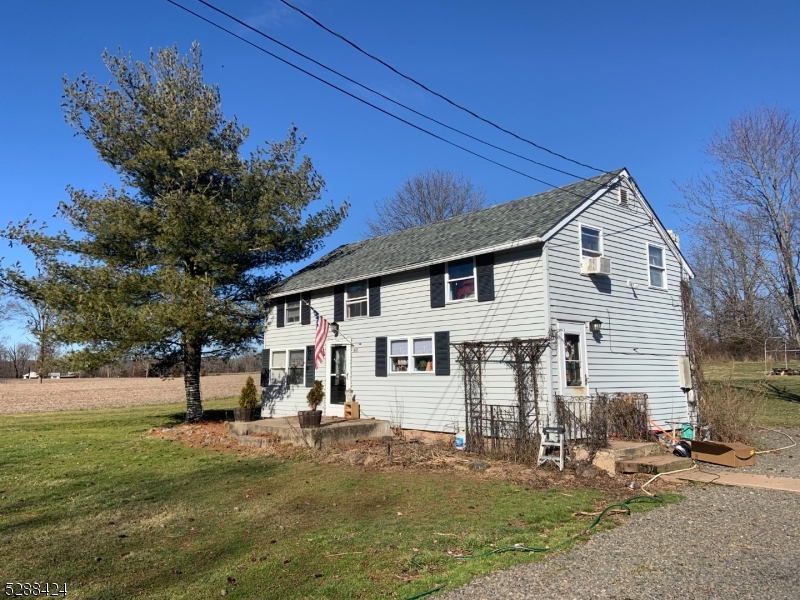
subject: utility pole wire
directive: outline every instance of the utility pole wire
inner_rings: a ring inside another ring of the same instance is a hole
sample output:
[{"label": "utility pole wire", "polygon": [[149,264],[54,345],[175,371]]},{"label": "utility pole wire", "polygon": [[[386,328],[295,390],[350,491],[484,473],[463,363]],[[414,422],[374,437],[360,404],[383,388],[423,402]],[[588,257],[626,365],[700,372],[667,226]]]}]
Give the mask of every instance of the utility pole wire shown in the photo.
[{"label": "utility pole wire", "polygon": [[412,77],[401,72],[378,57],[366,51],[342,35],[334,31],[298,7],[285,0],[280,0],[283,4],[299,13],[329,33],[340,39],[358,51],[389,69],[393,72],[439,98],[485,123],[501,131],[550,154],[586,168],[602,173],[607,171],[575,160],[521,136],[505,128],[461,105],[428,87]]},{"label": "utility pole wire", "polygon": [[[304,69],[224,27],[182,5],[172,0],[166,0],[171,4],[257,49],[287,65],[348,96],[382,113],[434,138],[493,164],[554,189],[559,189],[556,185],[540,179],[471,150],[409,121],[361,98],[342,88]],[[583,195],[564,189],[564,191],[582,199],[587,199]]]},{"label": "utility pole wire", "polygon": [[459,134],[492,148],[534,164],[577,179],[585,180],[587,179],[575,174],[532,159],[489,142],[442,122],[396,100],[368,86],[361,83],[338,71],[295,49],[208,2],[204,0],[197,1],[214,11],[232,20],[246,28],[299,56],[355,85],[372,93],[421,117]]}]

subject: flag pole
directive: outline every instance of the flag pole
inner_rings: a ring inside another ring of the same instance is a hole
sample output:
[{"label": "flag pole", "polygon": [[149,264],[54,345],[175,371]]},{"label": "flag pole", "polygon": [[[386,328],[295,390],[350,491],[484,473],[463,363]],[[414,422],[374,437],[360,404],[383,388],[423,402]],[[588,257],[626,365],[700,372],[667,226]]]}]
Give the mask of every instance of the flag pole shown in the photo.
[{"label": "flag pole", "polygon": [[[353,402],[354,395],[352,381],[353,377],[352,362],[352,355],[355,350],[355,343],[349,338],[340,332],[339,325],[336,321],[330,321],[331,325],[336,324],[334,331],[334,337],[336,338],[340,336],[346,341],[350,349],[347,353],[346,367],[347,373],[346,373],[348,388],[345,390],[346,402]],[[315,310],[307,300],[301,298],[301,302],[305,303],[308,307],[318,315],[322,316],[320,312]]]}]

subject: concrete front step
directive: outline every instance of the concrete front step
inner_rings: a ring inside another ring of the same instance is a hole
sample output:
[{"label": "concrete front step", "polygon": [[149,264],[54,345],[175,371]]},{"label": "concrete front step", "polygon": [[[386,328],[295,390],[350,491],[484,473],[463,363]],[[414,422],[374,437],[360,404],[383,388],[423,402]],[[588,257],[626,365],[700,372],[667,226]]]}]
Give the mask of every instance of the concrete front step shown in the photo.
[{"label": "concrete front step", "polygon": [[620,461],[626,461],[651,456],[661,455],[662,450],[658,443],[654,442],[634,442],[609,439],[609,448],[602,449],[597,452],[593,462],[594,465],[612,475],[616,472],[616,464]]},{"label": "concrete front step", "polygon": [[248,422],[234,422],[229,424],[229,429],[242,445],[263,447],[277,442],[318,448],[336,443],[353,443],[359,439],[372,438],[379,438],[393,435],[389,422],[373,419],[357,419],[349,420],[324,418],[320,427],[311,429],[300,429],[297,417],[271,418]]},{"label": "concrete front step", "polygon": [[693,463],[692,458],[685,458],[672,455],[661,455],[617,461],[615,470],[619,473],[638,473],[653,474],[664,473],[692,467]]}]

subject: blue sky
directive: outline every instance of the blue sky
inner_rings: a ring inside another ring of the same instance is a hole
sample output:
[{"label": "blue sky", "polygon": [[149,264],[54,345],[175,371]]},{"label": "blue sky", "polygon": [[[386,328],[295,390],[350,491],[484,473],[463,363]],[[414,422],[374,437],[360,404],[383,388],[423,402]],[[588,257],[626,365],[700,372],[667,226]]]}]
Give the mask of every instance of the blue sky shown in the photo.
[{"label": "blue sky", "polygon": [[[302,8],[378,56],[433,88],[523,136],[576,159],[606,169],[627,166],[666,226],[681,231],[681,220],[670,206],[679,198],[672,181],[683,181],[704,169],[703,141],[735,115],[764,103],[800,112],[800,3],[785,1],[743,2],[538,2],[297,0]],[[326,242],[326,249],[363,237],[374,200],[389,196],[406,177],[429,167],[460,170],[486,189],[491,204],[543,191],[547,187],[436,141],[296,72],[161,0],[60,2],[45,0],[6,4],[0,27],[0,63],[3,75],[0,100],[4,121],[0,144],[0,225],[32,214],[58,227],[52,216],[68,185],[95,190],[116,177],[98,158],[90,145],[66,125],[60,107],[63,75],[73,79],[84,71],[107,82],[101,51],[119,48],[145,60],[149,49],[175,44],[184,52],[195,39],[203,46],[206,81],[220,85],[224,111],[252,129],[249,145],[282,139],[293,122],[309,138],[305,150],[327,182],[325,200],[351,200],[349,221]],[[414,108],[526,156],[586,176],[592,173],[551,157],[470,118],[367,59],[275,0],[215,0],[215,4],[288,44]],[[434,131],[538,178],[561,186],[572,179],[486,149],[431,125]],[[288,59],[299,60],[234,24],[232,28]],[[225,22],[194,0],[178,0],[192,9]],[[0,247],[5,262],[26,258],[15,251]],[[418,117],[402,115],[427,127]]]}]

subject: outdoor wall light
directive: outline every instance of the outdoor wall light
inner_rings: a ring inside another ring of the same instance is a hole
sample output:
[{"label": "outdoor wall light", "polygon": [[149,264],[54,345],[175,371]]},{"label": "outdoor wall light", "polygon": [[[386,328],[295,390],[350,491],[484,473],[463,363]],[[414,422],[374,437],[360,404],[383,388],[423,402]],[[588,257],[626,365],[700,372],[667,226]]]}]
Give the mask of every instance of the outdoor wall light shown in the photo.
[{"label": "outdoor wall light", "polygon": [[589,330],[592,334],[597,335],[601,334],[601,330],[602,322],[596,318],[589,322]]},{"label": "outdoor wall light", "polygon": [[339,333],[339,324],[335,321],[330,324],[330,329],[333,334],[334,334],[334,337],[338,337]]}]

